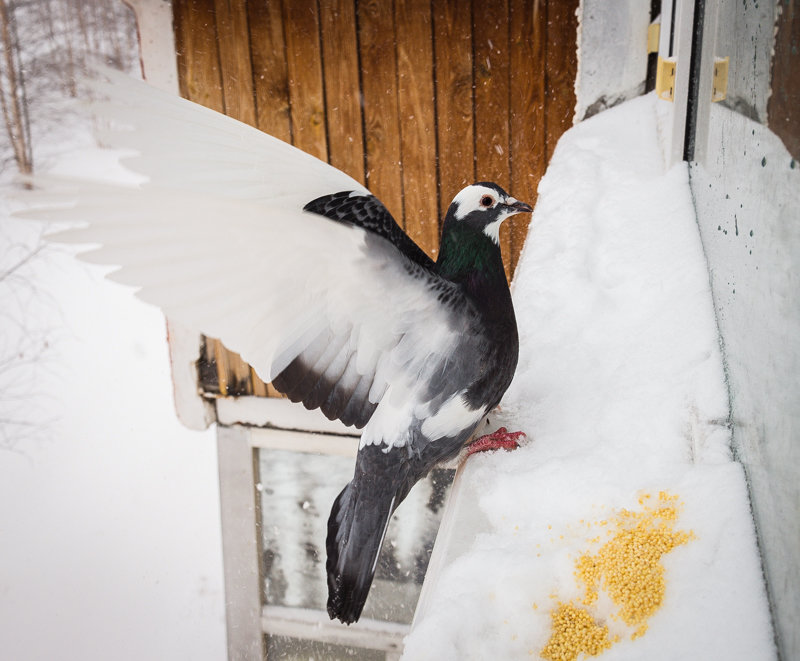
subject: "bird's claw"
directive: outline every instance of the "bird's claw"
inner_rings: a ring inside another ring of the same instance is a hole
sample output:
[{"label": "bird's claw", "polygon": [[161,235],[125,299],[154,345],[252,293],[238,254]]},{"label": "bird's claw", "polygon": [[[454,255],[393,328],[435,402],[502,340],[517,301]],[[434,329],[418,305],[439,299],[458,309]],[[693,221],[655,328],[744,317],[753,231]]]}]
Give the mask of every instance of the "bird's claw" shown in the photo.
[{"label": "bird's claw", "polygon": [[471,443],[467,447],[467,457],[475,453],[489,451],[499,449],[503,449],[510,451],[519,448],[519,439],[527,437],[523,431],[512,432],[508,432],[505,427],[501,427],[492,433],[482,436]]}]

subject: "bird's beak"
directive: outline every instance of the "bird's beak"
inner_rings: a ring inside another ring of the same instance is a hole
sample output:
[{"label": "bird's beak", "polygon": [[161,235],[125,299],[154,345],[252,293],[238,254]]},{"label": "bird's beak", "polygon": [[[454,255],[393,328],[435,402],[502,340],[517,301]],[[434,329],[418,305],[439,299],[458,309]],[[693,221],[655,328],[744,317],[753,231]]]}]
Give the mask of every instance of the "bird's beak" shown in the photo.
[{"label": "bird's beak", "polygon": [[527,212],[532,212],[532,208],[529,204],[516,200],[515,198],[509,197],[503,205],[509,210],[510,214],[513,214]]}]

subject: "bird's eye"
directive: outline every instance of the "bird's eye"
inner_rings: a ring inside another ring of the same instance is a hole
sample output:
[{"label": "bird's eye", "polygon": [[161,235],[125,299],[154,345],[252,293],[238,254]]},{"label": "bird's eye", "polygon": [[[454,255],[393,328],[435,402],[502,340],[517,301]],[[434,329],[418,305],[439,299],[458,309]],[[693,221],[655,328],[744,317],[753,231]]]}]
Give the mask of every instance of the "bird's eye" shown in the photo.
[{"label": "bird's eye", "polygon": [[491,207],[494,203],[494,199],[489,195],[485,195],[480,199],[480,204],[484,207]]}]

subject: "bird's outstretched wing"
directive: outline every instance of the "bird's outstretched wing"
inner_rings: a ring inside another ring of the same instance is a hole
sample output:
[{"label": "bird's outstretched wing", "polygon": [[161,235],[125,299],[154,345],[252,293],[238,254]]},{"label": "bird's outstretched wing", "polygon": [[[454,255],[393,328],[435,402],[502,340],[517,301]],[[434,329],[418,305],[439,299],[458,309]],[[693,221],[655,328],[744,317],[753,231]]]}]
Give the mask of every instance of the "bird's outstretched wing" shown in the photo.
[{"label": "bird's outstretched wing", "polygon": [[[122,162],[148,179],[138,186],[123,186],[76,179],[39,179],[38,208],[25,213],[30,217],[83,224],[50,237],[61,242],[100,245],[81,255],[89,262],[121,266],[109,278],[139,288],[138,297],[162,308],[168,316],[221,341],[292,398],[348,424],[365,425],[379,402],[391,392],[394,407],[411,397],[413,407],[424,407],[431,398],[445,399],[453,393],[432,393],[430,387],[459,345],[474,314],[455,289],[431,270],[429,258],[406,236],[376,199],[349,176],[277,139],[227,117],[118,74],[111,74],[112,82],[95,84],[97,94],[109,97],[93,106],[102,123],[101,140],[110,147],[134,150]],[[351,191],[338,206],[332,202],[341,191]],[[316,214],[303,209],[316,200]],[[371,217],[365,204],[381,212]]]}]

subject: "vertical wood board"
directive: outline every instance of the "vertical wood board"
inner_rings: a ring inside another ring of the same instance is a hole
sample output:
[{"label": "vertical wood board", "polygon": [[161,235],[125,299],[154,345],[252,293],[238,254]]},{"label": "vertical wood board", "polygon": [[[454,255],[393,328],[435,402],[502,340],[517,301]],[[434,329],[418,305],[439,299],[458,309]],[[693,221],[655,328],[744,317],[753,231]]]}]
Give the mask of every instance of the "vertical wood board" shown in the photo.
[{"label": "vertical wood board", "polygon": [[471,3],[446,0],[434,3],[434,28],[438,154],[440,217],[444,216],[453,197],[461,188],[475,181],[474,146],[473,73]]},{"label": "vertical wood board", "polygon": [[432,35],[433,28],[430,2],[423,0],[395,0],[396,49],[398,80],[398,112],[401,140],[404,205],[404,227],[413,240],[431,256],[437,255],[440,230],[437,182],[435,97],[434,88],[434,61]]},{"label": "vertical wood board", "polygon": [[252,63],[256,109],[256,125],[259,129],[287,142],[292,142],[288,75],[281,3],[263,0],[258,2],[252,1],[247,3],[249,32],[255,36],[250,42],[250,55]]},{"label": "vertical wood board", "polygon": [[[538,182],[544,174],[547,157],[545,133],[545,51],[544,36],[548,25],[544,4],[538,0],[510,0],[510,51],[511,87],[509,104],[510,108],[510,144],[511,190],[516,197],[532,205],[536,202]],[[512,268],[515,268],[527,234],[529,218],[524,216],[515,216],[510,219],[512,242]]]},{"label": "vertical wood board", "polygon": [[784,0],[780,3],[781,11],[776,22],[777,27],[772,65],[771,87],[772,93],[769,98],[767,109],[768,125],[782,140],[794,159],[800,160],[800,3],[795,0]]},{"label": "vertical wood board", "polygon": [[320,11],[328,142],[330,163],[363,184],[365,180],[364,141],[362,123],[359,75],[359,57],[357,45],[355,6],[354,0],[332,0],[320,4]]},{"label": "vertical wood board", "polygon": [[[476,178],[495,182],[510,192],[510,119],[509,14],[507,0],[492,0],[481,5],[480,12],[475,11],[473,18],[475,144]],[[511,225],[507,222],[501,226],[499,239],[508,278],[513,274],[511,259]]]},{"label": "vertical wood board", "polygon": [[223,98],[219,54],[217,40],[215,11],[212,3],[205,0],[173,0],[173,17],[175,29],[180,92],[183,97],[220,112],[225,111]]},{"label": "vertical wood board", "polygon": [[222,85],[226,114],[252,126],[256,126],[255,100],[249,43],[248,19],[245,0],[215,0],[215,7],[220,63],[223,72]]},{"label": "vertical wood board", "polygon": [[[577,66],[577,18],[574,2],[551,0],[547,5],[546,11],[545,52],[545,86],[546,101],[545,105],[546,137],[546,159],[552,155],[559,137],[572,125],[575,107],[574,89],[571,94],[567,91],[573,88]],[[548,29],[553,25],[560,26],[560,29]]]},{"label": "vertical wood board", "polygon": [[393,216],[402,222],[403,214],[402,167],[400,147],[400,132],[398,112],[397,79],[393,14],[378,0],[361,0],[358,4],[358,16],[363,116],[366,146],[366,185],[384,204]]},{"label": "vertical wood board", "polygon": [[283,14],[290,101],[290,112],[292,120],[293,144],[304,151],[322,160],[328,161],[327,138],[325,128],[325,111],[318,9],[317,0],[287,0],[283,5]]}]

